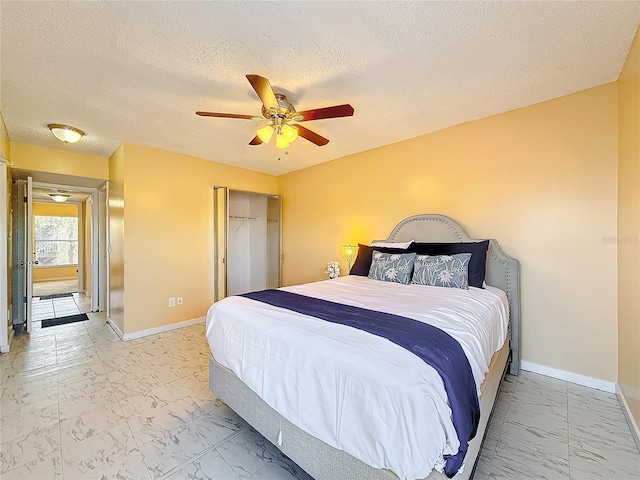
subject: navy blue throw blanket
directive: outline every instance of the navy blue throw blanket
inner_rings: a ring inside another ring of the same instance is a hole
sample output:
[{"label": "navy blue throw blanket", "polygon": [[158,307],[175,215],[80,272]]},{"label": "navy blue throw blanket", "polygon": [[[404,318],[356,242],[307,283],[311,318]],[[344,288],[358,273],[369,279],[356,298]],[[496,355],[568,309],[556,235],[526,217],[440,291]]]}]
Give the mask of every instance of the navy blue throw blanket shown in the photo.
[{"label": "navy blue throw blanket", "polygon": [[240,295],[244,297],[328,321],[356,328],[387,339],[413,353],[435,369],[442,378],[452,411],[452,420],[460,442],[459,452],[454,455],[445,455],[445,474],[451,479],[461,466],[468,447],[468,442],[475,436],[480,417],[480,411],[476,387],[470,365],[460,344],[447,333],[431,325],[412,319],[396,315],[337,303],[279,290],[265,290]]}]

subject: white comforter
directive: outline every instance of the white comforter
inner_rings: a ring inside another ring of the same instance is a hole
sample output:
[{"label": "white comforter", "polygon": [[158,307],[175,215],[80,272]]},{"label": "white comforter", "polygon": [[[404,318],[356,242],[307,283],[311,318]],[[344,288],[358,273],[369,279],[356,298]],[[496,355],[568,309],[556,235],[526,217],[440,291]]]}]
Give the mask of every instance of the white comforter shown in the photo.
[{"label": "white comforter", "polygon": [[[249,387],[285,418],[306,432],[376,468],[389,468],[401,478],[411,480],[426,477],[433,468],[441,469],[444,464],[443,455],[456,453],[459,445],[443,383],[436,371],[412,353],[385,339],[353,328],[321,320],[241,297],[229,297],[211,306],[207,316],[207,337],[214,359],[232,371]],[[396,314],[426,322],[447,332],[460,343],[471,365],[477,387],[481,385],[493,354],[500,349],[506,340],[508,320],[506,294],[495,288],[465,290],[381,282],[358,276],[349,276],[282,289],[287,291],[327,300]]]}]

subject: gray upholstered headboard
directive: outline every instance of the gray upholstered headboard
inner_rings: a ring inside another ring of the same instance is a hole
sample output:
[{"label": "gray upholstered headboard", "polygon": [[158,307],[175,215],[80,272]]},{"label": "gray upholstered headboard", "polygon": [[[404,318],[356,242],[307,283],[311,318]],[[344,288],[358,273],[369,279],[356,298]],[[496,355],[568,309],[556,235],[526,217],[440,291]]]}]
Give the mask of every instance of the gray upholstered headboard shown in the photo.
[{"label": "gray upholstered headboard", "polygon": [[[486,284],[499,288],[506,292],[509,302],[510,318],[509,329],[510,345],[512,356],[511,360],[510,373],[518,376],[520,369],[520,302],[519,261],[506,255],[501,249],[496,241],[490,240],[487,258],[487,271],[485,280]],[[401,221],[392,231],[387,239],[378,241],[387,242],[400,242],[412,240],[419,242],[467,242],[480,240],[471,238],[462,226],[454,220],[446,216],[434,214],[424,214],[409,217]]]}]

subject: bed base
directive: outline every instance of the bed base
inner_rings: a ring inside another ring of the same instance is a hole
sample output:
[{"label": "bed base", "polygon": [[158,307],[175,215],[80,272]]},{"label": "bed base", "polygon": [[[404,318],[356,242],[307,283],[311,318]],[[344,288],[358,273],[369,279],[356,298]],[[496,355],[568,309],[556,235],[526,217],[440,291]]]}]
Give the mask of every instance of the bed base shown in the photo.
[{"label": "bed base", "polygon": [[[295,462],[316,480],[398,480],[397,476],[389,470],[374,468],[344,452],[332,447],[300,429],[280,415],[250,389],[230,370],[220,364],[210,355],[209,386],[212,391],[257,431]],[[507,369],[510,352],[508,340],[501,350],[494,355],[491,368],[482,385],[480,403],[481,415],[477,434],[469,444],[463,471],[456,475],[455,480],[467,480],[471,478],[475,467],[498,391]],[[446,476],[434,470],[426,480],[446,480]],[[278,437],[282,438],[282,444],[278,445]]]}]

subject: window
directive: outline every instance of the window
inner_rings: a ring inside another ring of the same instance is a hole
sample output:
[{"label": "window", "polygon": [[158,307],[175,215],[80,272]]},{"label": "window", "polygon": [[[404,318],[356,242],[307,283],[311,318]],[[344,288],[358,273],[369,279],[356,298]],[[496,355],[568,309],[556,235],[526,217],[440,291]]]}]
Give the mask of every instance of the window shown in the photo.
[{"label": "window", "polygon": [[77,265],[78,261],[78,217],[73,217],[35,215],[35,226],[34,230],[35,238],[35,251],[39,266],[58,266]]}]

